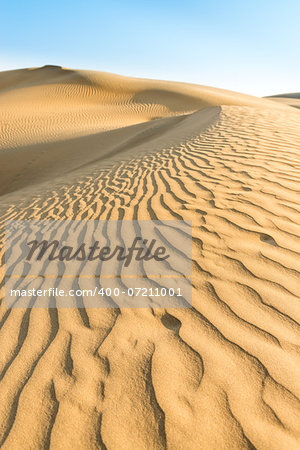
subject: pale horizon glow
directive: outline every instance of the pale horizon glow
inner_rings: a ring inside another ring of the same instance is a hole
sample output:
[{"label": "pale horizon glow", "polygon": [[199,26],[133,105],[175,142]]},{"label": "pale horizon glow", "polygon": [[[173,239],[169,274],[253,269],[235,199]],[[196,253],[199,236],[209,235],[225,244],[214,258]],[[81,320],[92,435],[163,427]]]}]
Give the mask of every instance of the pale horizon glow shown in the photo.
[{"label": "pale horizon glow", "polygon": [[184,4],[177,0],[160,2],[156,0],[146,4],[131,0],[127,2],[115,1],[110,3],[93,0],[84,2],[64,0],[41,3],[33,0],[2,5],[2,24],[0,32],[0,71],[54,64],[73,69],[97,70],[135,77],[195,83],[260,96],[272,95],[300,91],[300,62],[298,57],[300,4],[299,0],[266,0],[262,2],[257,0],[241,2],[237,0],[219,1],[187,0]]}]

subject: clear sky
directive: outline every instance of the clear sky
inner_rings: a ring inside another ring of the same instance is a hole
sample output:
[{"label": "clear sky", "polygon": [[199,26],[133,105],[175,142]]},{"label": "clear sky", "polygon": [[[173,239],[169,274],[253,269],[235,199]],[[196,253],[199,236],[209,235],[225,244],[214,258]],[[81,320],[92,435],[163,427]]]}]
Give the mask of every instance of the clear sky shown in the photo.
[{"label": "clear sky", "polygon": [[191,82],[239,91],[260,96],[279,93],[300,91],[300,0],[154,0],[150,1],[92,0],[18,0],[2,0],[0,11],[0,70],[39,66],[47,64],[61,65],[65,67],[98,70],[139,77]]}]

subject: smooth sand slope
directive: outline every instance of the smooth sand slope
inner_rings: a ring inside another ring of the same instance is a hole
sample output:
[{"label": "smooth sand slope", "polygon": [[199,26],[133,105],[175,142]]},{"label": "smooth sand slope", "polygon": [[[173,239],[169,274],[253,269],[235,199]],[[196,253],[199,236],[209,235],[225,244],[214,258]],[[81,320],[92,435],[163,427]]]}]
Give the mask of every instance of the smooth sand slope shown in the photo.
[{"label": "smooth sand slope", "polygon": [[297,109],[270,101],[200,86],[132,79],[106,74],[47,67],[0,73],[1,134],[1,234],[6,220],[13,219],[178,219],[193,220],[193,305],[192,309],[122,308],[89,309],[84,307],[69,309],[7,309],[2,301],[0,310],[0,444],[3,449],[211,449],[300,449],[300,115]]},{"label": "smooth sand slope", "polygon": [[278,103],[288,105],[296,108],[300,108],[300,93],[292,93],[288,94],[283,94],[266,97],[265,98],[278,102]]}]

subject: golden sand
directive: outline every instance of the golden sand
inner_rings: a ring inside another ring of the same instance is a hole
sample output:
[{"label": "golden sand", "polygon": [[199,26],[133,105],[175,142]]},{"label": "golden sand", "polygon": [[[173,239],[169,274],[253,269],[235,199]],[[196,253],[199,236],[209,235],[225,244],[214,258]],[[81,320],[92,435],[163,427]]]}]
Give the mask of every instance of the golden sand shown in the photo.
[{"label": "golden sand", "polygon": [[6,309],[3,302],[0,308],[0,443],[2,449],[165,449],[300,449],[300,114],[297,109],[268,100],[196,85],[129,78],[97,72],[75,71],[54,67],[0,72],[1,174],[1,231],[7,219],[184,219],[193,221],[193,309]]}]

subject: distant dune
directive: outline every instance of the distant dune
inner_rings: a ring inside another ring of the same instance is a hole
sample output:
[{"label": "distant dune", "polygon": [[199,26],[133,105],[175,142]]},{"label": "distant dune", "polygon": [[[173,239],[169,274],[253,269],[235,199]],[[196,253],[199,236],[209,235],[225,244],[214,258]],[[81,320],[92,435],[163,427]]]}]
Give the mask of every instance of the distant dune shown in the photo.
[{"label": "distant dune", "polygon": [[300,112],[280,102],[202,86],[173,82],[136,79],[100,72],[70,70],[56,66],[0,72],[0,122],[2,127],[0,156],[1,230],[2,238],[5,221],[13,219],[152,220],[193,220],[193,308],[116,308],[90,309],[82,306],[72,309],[7,309],[2,301],[0,308],[0,445],[3,449],[197,449],[300,449]]},{"label": "distant dune", "polygon": [[265,98],[287,105],[292,106],[296,108],[300,108],[300,93],[291,93],[289,94],[283,94],[266,97]]},{"label": "distant dune", "polygon": [[[227,105],[239,105],[258,106],[262,104],[262,100],[250,96],[203,86],[163,81],[137,79],[99,72],[66,69],[56,66],[47,66],[39,68],[0,72],[0,118],[3,129],[1,146],[7,148],[87,135],[101,131],[128,126],[160,118],[187,114],[210,106]],[[267,107],[268,101],[264,100]]]}]

